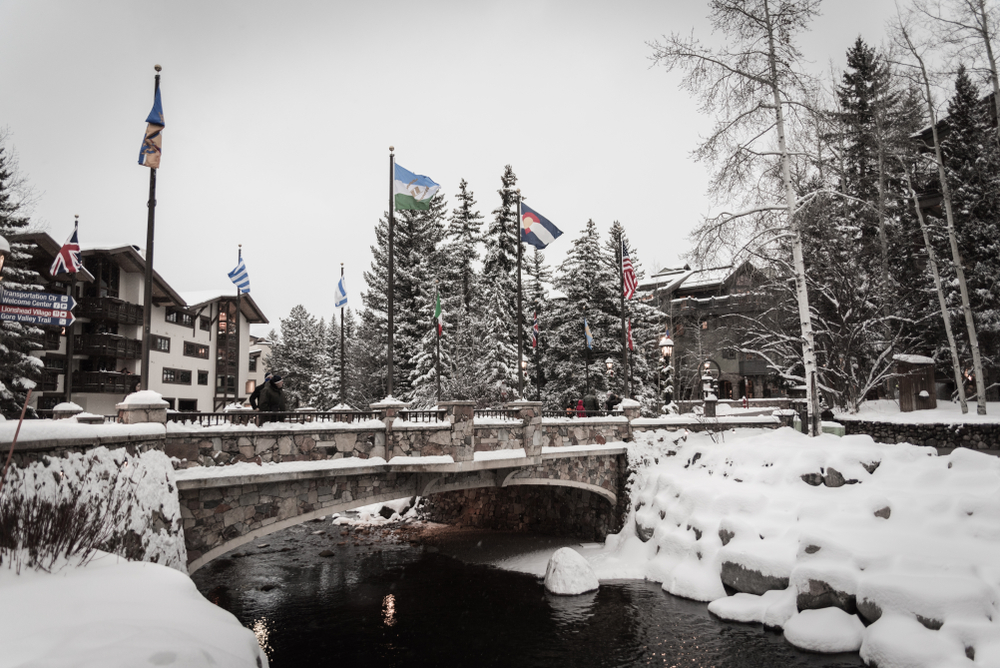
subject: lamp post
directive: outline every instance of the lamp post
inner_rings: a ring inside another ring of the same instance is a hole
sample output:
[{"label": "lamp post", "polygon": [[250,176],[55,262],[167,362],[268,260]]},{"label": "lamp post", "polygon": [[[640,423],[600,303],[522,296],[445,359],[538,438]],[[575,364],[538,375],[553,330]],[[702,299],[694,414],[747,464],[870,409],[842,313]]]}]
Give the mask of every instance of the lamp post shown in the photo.
[{"label": "lamp post", "polygon": [[605,360],[606,370],[609,377],[614,377],[614,367],[613,369],[614,364],[613,359],[609,357]]},{"label": "lamp post", "polygon": [[[673,386],[673,365],[672,352],[674,344],[668,333],[666,331],[659,339],[658,344],[661,354],[661,360],[660,369],[666,369],[667,375],[670,399],[667,403],[672,402]],[[662,390],[659,386],[659,371],[658,373],[658,390],[660,390],[660,398],[664,399]]]}]

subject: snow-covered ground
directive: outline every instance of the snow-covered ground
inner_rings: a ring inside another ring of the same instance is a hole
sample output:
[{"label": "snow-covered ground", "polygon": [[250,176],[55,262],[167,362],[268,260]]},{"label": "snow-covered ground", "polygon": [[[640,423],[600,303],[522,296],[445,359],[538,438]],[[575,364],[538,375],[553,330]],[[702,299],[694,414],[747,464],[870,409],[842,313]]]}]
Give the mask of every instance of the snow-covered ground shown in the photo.
[{"label": "snow-covered ground", "polygon": [[0,567],[0,667],[17,666],[55,668],[133,668],[137,666],[172,666],[190,668],[243,668],[266,667],[269,663],[253,632],[241,625],[236,617],[204,598],[187,575],[163,565],[127,561],[104,553],[82,568],[63,561],[51,574],[25,569],[18,575],[6,566]]},{"label": "snow-covered ground", "polygon": [[[716,435],[692,434],[682,441],[675,432],[659,431],[638,435],[629,453],[636,468],[629,517],[621,533],[609,536],[604,546],[579,546],[601,579],[646,578],[661,583],[672,594],[710,602],[709,610],[725,618],[784,628],[787,641],[811,651],[856,651],[880,667],[1000,666],[1000,459],[963,448],[943,457],[931,448],[877,444],[866,436],[808,438],[787,428],[775,431],[743,430]],[[758,571],[774,589],[762,594],[725,595],[723,573],[742,575]],[[798,598],[820,600],[822,595],[855,601],[873,624],[838,608],[798,611]],[[505,561],[502,566],[544,576],[549,553],[539,553]]]}]

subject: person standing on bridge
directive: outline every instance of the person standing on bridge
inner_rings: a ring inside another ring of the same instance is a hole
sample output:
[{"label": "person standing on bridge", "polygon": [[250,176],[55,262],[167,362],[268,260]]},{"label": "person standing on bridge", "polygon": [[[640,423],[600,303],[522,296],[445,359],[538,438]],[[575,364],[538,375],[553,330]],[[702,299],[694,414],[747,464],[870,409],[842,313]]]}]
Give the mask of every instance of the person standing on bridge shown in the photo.
[{"label": "person standing on bridge", "polygon": [[[273,374],[269,382],[263,385],[259,401],[260,412],[264,413],[287,412],[288,409],[285,395],[283,393],[283,380],[281,376],[277,374]],[[275,421],[281,419],[273,416],[262,415],[262,422]]]}]

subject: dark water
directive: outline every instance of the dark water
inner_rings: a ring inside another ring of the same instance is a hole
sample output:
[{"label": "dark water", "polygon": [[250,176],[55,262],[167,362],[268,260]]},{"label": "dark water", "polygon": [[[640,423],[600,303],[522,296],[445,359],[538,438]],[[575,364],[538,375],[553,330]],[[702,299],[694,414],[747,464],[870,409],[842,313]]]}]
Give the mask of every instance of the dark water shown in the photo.
[{"label": "dark water", "polygon": [[[451,666],[576,667],[641,666],[739,668],[801,666],[863,666],[857,655],[820,656],[803,653],[789,646],[780,635],[752,626],[723,622],[709,615],[706,605],[670,596],[658,584],[641,581],[603,581],[598,592],[575,597],[548,595],[539,578],[475,563],[475,551],[488,541],[521,541],[517,549],[525,549],[524,538],[467,536],[439,549],[402,544],[355,545],[328,524],[311,523],[272,535],[240,550],[201,569],[193,578],[205,596],[235,614],[245,626],[254,630],[269,656],[272,668],[306,668],[314,666]],[[549,542],[558,548],[559,541],[535,538],[534,550]],[[333,550],[333,557],[318,557],[321,550]]]}]

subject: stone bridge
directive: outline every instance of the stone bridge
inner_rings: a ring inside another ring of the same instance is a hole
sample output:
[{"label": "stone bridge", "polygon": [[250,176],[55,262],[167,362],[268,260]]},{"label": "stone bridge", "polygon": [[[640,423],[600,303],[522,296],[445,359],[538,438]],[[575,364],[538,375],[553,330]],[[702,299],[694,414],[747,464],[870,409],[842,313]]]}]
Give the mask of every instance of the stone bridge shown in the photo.
[{"label": "stone bridge", "polygon": [[[209,427],[166,422],[165,404],[120,404],[119,425],[93,425],[94,436],[80,436],[81,425],[73,428],[73,438],[51,438],[52,428],[41,431],[49,437],[19,439],[14,458],[19,465],[47,456],[104,445],[138,450],[159,449],[174,459],[190,573],[239,545],[296,524],[359,506],[420,495],[455,516],[507,514],[508,527],[545,528],[542,516],[575,533],[601,537],[617,529],[628,503],[623,494],[627,473],[626,443],[633,439],[633,431],[648,429],[714,429],[739,426],[778,427],[781,421],[775,417],[743,418],[726,425],[727,420],[640,418],[638,404],[625,408],[622,414],[604,417],[542,419],[542,404],[518,401],[494,418],[475,417],[473,402],[443,402],[443,421],[411,422],[400,419],[401,403],[373,404],[375,418],[352,422],[270,423],[263,426],[230,424]],[[548,497],[538,490],[552,490]]]}]

